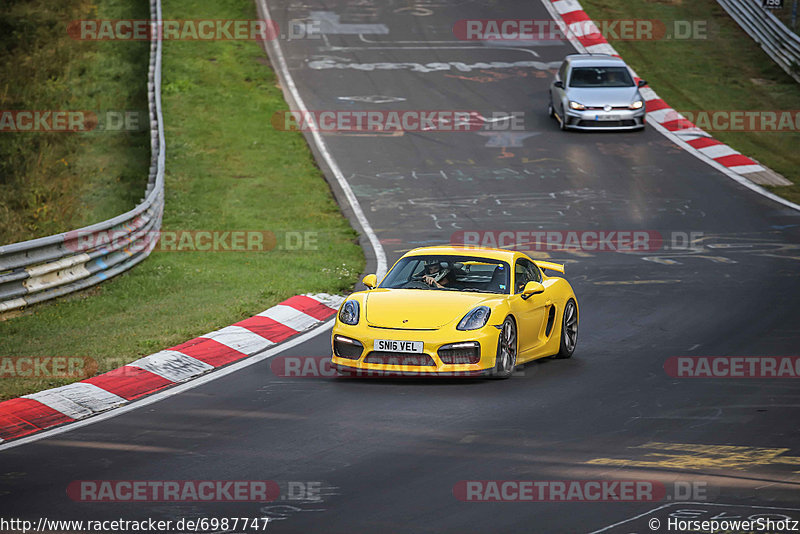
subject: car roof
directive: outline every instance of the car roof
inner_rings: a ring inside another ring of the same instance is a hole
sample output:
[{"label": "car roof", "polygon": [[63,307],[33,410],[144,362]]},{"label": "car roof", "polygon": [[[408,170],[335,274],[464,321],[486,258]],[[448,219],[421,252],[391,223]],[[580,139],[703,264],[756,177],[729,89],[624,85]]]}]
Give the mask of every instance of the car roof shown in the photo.
[{"label": "car roof", "polygon": [[404,257],[410,256],[431,255],[472,255],[511,262],[515,257],[522,254],[511,250],[475,246],[469,245],[440,245],[436,246],[423,247],[411,250],[404,255]]},{"label": "car roof", "polygon": [[572,66],[626,66],[626,63],[620,58],[606,54],[574,54],[566,57],[565,60],[569,62]]}]

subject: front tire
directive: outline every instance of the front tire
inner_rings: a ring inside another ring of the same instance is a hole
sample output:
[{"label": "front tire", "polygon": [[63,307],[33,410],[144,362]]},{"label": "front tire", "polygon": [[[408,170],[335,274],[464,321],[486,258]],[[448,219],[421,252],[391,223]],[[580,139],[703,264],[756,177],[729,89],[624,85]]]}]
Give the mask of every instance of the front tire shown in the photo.
[{"label": "front tire", "polygon": [[557,117],[557,119],[559,122],[559,126],[561,131],[566,131],[568,130],[566,120],[567,122],[566,116],[562,108],[562,115]]},{"label": "front tire", "polygon": [[561,335],[559,352],[553,357],[557,359],[565,359],[571,357],[576,347],[578,330],[578,315],[576,303],[573,299],[569,299],[565,307],[562,319]]},{"label": "front tire", "polygon": [[517,353],[517,332],[515,323],[511,317],[507,317],[503,323],[498,341],[495,366],[490,373],[490,378],[499,379],[508,379],[512,374],[516,365]]}]

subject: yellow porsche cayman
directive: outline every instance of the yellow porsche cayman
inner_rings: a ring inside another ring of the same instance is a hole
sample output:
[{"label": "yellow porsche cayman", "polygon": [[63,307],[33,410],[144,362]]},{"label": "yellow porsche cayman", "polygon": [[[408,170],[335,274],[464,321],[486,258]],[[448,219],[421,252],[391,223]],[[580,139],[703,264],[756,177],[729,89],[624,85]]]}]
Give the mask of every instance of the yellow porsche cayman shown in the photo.
[{"label": "yellow porsche cayman", "polygon": [[332,333],[332,363],[334,368],[346,374],[428,375],[482,375],[498,378],[508,378],[518,364],[544,357],[570,358],[575,349],[578,329],[578,305],[573,289],[563,277],[545,275],[544,271],[564,272],[563,265],[533,260],[521,252],[460,246],[435,246],[412,250],[401,257],[378,285],[375,274],[366,276],[363,281],[368,290],[351,294],[340,307]]}]

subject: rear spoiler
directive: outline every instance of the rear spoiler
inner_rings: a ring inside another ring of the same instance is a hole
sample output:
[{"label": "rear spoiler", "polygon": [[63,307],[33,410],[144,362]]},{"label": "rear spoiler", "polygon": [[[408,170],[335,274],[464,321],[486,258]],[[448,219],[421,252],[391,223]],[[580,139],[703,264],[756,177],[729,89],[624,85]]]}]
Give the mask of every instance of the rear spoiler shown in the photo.
[{"label": "rear spoiler", "polygon": [[545,270],[549,270],[556,271],[562,274],[565,272],[565,268],[563,264],[559,264],[551,262],[536,260],[533,261],[540,269]]}]

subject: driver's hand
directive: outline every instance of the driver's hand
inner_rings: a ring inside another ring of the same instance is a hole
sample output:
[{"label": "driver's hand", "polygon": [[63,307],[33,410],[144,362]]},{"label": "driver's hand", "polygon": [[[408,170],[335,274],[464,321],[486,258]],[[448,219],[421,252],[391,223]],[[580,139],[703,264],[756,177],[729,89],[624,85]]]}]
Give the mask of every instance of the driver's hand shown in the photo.
[{"label": "driver's hand", "polygon": [[424,275],[423,277],[423,281],[429,285],[433,285],[434,281],[433,277],[432,277],[428,275]]}]

